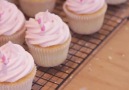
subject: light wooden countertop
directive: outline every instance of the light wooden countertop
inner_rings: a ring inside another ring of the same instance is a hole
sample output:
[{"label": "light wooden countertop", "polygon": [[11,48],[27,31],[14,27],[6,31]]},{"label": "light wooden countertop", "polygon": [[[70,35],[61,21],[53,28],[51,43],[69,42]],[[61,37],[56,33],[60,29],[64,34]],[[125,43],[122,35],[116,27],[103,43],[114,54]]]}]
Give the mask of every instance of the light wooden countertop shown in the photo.
[{"label": "light wooden countertop", "polygon": [[64,90],[129,90],[129,22],[128,22],[116,32],[111,39],[107,41],[103,48],[101,48],[97,54],[93,57],[92,58],[77,74],[71,81],[68,85],[65,86]]}]

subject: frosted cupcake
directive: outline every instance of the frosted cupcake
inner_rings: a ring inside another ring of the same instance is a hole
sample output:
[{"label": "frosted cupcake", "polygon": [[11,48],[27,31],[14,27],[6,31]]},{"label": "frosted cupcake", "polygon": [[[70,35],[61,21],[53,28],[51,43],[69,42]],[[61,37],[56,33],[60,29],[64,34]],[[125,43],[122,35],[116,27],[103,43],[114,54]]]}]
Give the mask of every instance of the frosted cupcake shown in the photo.
[{"label": "frosted cupcake", "polygon": [[105,0],[66,0],[66,1],[63,6],[64,11],[66,14],[68,18],[68,22],[71,29],[75,32],[79,34],[91,34],[96,32],[100,29],[103,24],[105,13],[107,9],[107,3],[106,5]]},{"label": "frosted cupcake", "polygon": [[19,1],[21,8],[26,15],[30,17],[34,17],[35,15],[36,14],[40,12],[42,12],[48,10],[51,12],[52,12],[55,6],[56,0],[19,0]]},{"label": "frosted cupcake", "polygon": [[12,42],[9,42],[1,47],[0,48],[0,90],[31,90],[32,82],[36,73],[36,68],[34,64],[34,61],[31,55],[23,49],[20,45],[11,43]]},{"label": "frosted cupcake", "polygon": [[25,18],[21,11],[13,4],[8,2],[4,0],[1,0],[0,3],[0,46],[8,42],[8,41],[12,41],[14,43],[21,44],[21,46],[24,42],[25,38],[25,29],[26,31],[25,24]]},{"label": "frosted cupcake", "polygon": [[26,24],[27,29],[25,39],[26,37],[26,41],[29,48],[29,50],[33,57],[35,61],[39,66],[50,67],[56,66],[64,62],[67,56],[69,47],[71,41],[71,37],[68,26],[62,21],[60,17],[54,14],[52,14],[48,12],[39,12],[35,17],[35,19],[29,19]]},{"label": "frosted cupcake", "polygon": [[128,0],[106,0],[107,4],[116,5],[121,4],[126,2]]},{"label": "frosted cupcake", "polygon": [[18,5],[18,0],[8,0],[8,1],[13,3],[17,5]]}]

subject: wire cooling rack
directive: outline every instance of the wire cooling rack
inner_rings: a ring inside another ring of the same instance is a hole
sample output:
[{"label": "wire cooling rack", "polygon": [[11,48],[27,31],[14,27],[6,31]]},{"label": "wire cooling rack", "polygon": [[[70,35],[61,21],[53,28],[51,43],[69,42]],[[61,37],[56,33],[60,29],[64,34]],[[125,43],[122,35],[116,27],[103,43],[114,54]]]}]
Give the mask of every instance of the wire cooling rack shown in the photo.
[{"label": "wire cooling rack", "polygon": [[[50,68],[38,67],[37,73],[34,79],[33,83],[32,90],[58,90],[65,82],[79,67],[82,64],[102,43],[112,32],[116,30],[116,29],[122,22],[123,21],[127,18],[126,15],[126,11],[129,5],[129,3],[126,3],[126,4],[115,6],[109,6],[105,18],[104,24],[100,31],[92,35],[79,35],[75,33],[72,32],[72,40],[69,51],[68,56],[65,62],[61,65],[56,67]],[[67,18],[66,20],[65,15],[62,9],[62,5],[65,0],[58,0],[57,3],[54,13],[55,13],[62,17],[62,18],[67,24]]]}]

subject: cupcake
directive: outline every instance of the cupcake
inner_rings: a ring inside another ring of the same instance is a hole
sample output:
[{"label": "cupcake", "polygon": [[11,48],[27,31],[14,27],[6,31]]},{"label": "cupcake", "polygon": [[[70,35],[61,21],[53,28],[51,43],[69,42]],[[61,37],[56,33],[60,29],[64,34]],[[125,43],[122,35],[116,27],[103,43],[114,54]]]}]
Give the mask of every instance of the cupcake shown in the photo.
[{"label": "cupcake", "polygon": [[26,31],[25,24],[25,18],[21,11],[13,4],[5,0],[1,0],[0,3],[0,46],[8,42],[8,41],[12,41],[14,43],[23,45],[22,44],[24,43],[25,39],[25,29]]},{"label": "cupcake", "polygon": [[18,0],[8,0],[8,1],[13,3],[17,5],[18,5]]},{"label": "cupcake", "polygon": [[27,31],[26,32],[26,37],[25,35],[26,42],[29,48],[29,50],[33,57],[37,65],[38,64],[40,66],[47,67],[51,67],[56,66],[64,62],[67,56],[68,50],[69,50],[69,46],[71,41],[71,34],[70,34],[68,26],[62,21],[60,17],[54,14],[48,12],[48,11],[46,12],[41,12],[37,14],[36,13],[35,19],[30,18],[29,21],[26,22]]},{"label": "cupcake", "polygon": [[11,43],[12,42],[8,42],[8,43],[0,47],[0,90],[31,90],[32,84],[32,82],[36,73],[36,67],[34,63],[34,61],[31,55],[23,49],[20,45]]},{"label": "cupcake", "polygon": [[64,12],[66,13],[68,20],[69,25],[71,29],[75,32],[79,34],[92,34],[96,32],[100,29],[103,24],[105,13],[107,9],[107,3],[106,5],[105,0],[66,0],[66,1],[63,6]]},{"label": "cupcake", "polygon": [[128,0],[106,0],[107,4],[116,5],[121,4],[126,2]]},{"label": "cupcake", "polygon": [[19,0],[20,6],[22,10],[26,15],[30,17],[34,17],[35,15],[36,14],[43,11],[50,10],[48,11],[52,12],[55,6],[56,0]]}]

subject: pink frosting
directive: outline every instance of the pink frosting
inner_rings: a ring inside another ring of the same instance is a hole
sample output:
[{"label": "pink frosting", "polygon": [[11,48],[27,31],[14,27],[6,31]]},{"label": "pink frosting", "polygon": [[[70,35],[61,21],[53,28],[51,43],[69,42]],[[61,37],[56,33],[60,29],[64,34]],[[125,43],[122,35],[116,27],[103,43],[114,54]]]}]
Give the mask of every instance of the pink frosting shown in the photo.
[{"label": "pink frosting", "polygon": [[34,61],[31,55],[20,46],[21,45],[14,44],[10,42],[8,42],[8,43],[4,45],[1,47],[0,48],[0,82],[14,82],[22,78],[28,74],[33,70],[34,66]]},{"label": "pink frosting", "polygon": [[65,42],[70,36],[70,34],[68,26],[62,21],[60,17],[54,14],[52,14],[47,11],[46,12],[42,12],[38,13],[35,17],[35,19],[28,19],[30,20],[26,22],[27,31],[26,32],[26,37],[27,41],[31,44],[35,44],[40,46],[43,47],[49,47],[49,46],[61,44]]},{"label": "pink frosting", "polygon": [[67,8],[74,12],[78,14],[89,14],[93,13],[97,11],[103,7],[105,3],[105,0],[67,0],[65,4],[66,5],[69,7]]},{"label": "pink frosting", "polygon": [[11,35],[15,33],[22,28],[25,22],[25,18],[21,11],[13,4],[8,2],[9,1],[4,0],[0,0],[0,35]]}]

